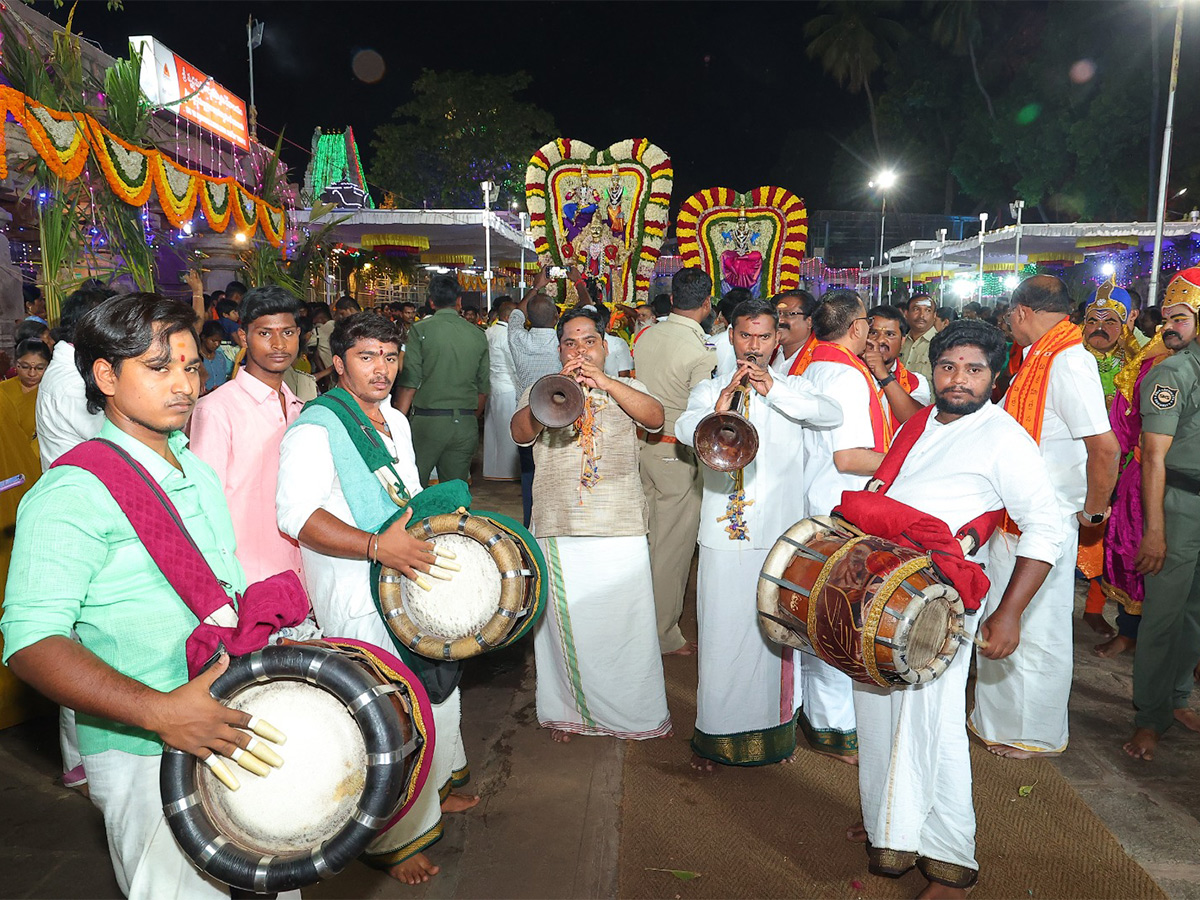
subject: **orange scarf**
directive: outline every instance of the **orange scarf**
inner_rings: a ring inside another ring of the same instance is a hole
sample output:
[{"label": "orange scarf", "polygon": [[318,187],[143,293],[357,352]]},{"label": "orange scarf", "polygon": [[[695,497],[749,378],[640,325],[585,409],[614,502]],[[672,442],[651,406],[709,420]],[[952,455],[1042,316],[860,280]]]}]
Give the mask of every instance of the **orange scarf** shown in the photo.
[{"label": "orange scarf", "polygon": [[[1017,371],[1004,398],[1004,408],[1039,444],[1044,420],[1052,364],[1057,355],[1068,348],[1082,344],[1081,330],[1068,319],[1064,319],[1026,349]],[[1007,514],[1000,528],[1007,533],[1017,535],[1021,531]],[[1016,357],[1017,346],[1012,349]]]},{"label": "orange scarf", "polygon": [[[897,358],[893,372],[897,381],[905,392],[911,395],[919,385],[918,377],[908,370],[901,361]],[[889,406],[889,418],[893,433],[899,430],[901,423]]]},{"label": "orange scarf", "polygon": [[875,443],[873,448],[876,452],[885,453],[890,447],[893,431],[889,417],[884,408],[882,393],[875,378],[863,361],[846,348],[836,343],[825,341],[817,341],[811,354],[811,362],[832,362],[848,365],[860,372],[867,383],[871,400],[869,409],[872,428]]},{"label": "orange scarf", "polygon": [[814,335],[810,334],[809,338],[799,351],[788,371],[788,376],[801,375],[811,362],[815,350],[818,342]]}]

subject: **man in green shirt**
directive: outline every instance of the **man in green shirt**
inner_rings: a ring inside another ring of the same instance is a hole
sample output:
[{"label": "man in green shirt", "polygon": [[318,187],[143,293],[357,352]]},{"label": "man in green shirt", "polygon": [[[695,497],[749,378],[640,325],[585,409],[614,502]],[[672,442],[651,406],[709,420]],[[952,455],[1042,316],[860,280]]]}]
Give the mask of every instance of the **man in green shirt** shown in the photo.
[{"label": "man in green shirt", "polygon": [[[162,812],[158,770],[163,744],[204,757],[229,754],[249,744],[248,714],[225,707],[210,696],[209,687],[227,667],[227,657],[188,682],[184,643],[199,623],[147,553],[125,514],[96,476],[74,465],[61,465],[46,472],[20,505],[3,615],[4,659],[14,673],[54,701],[77,710],[79,742],[94,801],[103,813],[116,877],[128,897],[229,897],[228,889],[200,873],[175,843]],[[176,507],[189,534],[232,600],[246,585],[222,488],[213,470],[191,453],[182,432],[200,392],[200,358],[191,309],[151,293],[113,297],[89,313],[78,325],[75,337],[76,364],[84,380],[89,411],[107,416],[99,436],[117,445],[149,472]],[[69,639],[74,628],[81,643]]]},{"label": "man in green shirt", "polygon": [[472,459],[479,440],[478,418],[482,415],[490,388],[487,340],[484,332],[461,317],[461,289],[452,275],[435,275],[430,281],[428,295],[434,314],[414,324],[408,334],[402,370],[397,380],[396,408],[411,418],[412,437],[421,486],[428,486],[431,472],[436,468],[439,480],[468,479]]}]

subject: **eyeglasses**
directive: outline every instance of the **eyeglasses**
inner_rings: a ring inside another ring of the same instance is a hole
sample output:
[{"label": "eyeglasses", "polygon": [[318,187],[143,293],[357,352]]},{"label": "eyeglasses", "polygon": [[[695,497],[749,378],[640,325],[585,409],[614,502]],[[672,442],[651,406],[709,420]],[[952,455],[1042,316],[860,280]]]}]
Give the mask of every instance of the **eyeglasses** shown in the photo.
[{"label": "eyeglasses", "polygon": [[18,362],[15,367],[22,372],[35,373],[44,372],[48,365],[31,365]]},{"label": "eyeglasses", "polygon": [[792,312],[779,312],[779,318],[784,319],[784,318],[807,317],[806,314],[800,311],[796,311]]}]

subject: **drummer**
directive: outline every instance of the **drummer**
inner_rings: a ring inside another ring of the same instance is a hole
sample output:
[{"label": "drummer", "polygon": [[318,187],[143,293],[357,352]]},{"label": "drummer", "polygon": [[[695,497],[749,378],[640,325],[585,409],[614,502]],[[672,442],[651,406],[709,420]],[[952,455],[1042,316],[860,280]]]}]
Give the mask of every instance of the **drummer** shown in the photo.
[{"label": "drummer", "polygon": [[[1052,490],[1046,466],[1030,436],[1003,410],[989,402],[991,390],[1005,360],[1005,340],[1000,330],[977,319],[954,322],[930,343],[935,408],[913,416],[898,433],[891,453],[899,454],[899,469],[885,496],[944,523],[950,536],[990,512],[993,528],[1003,508],[1021,529],[1015,567],[1004,589],[1000,607],[980,625],[977,609],[964,618],[968,637],[978,630],[985,643],[979,652],[990,659],[1001,659],[1012,653],[1020,641],[1020,615],[1046,577],[1065,539],[1060,517],[1044,503]],[[897,876],[917,866],[930,883],[921,897],[963,897],[978,878],[969,750],[965,721],[966,683],[971,655],[969,646],[960,649],[945,672],[935,680],[918,686],[890,690],[854,683],[853,696],[859,739],[859,780],[864,822],[849,829],[848,839],[866,843],[872,872]],[[988,534],[981,534],[969,562],[986,564]],[[885,458],[878,471],[887,472],[897,460]],[[904,440],[910,429],[919,429],[914,443]],[[854,523],[870,533],[869,522]]]},{"label": "drummer", "polygon": [[[227,667],[227,657],[188,682],[184,644],[198,623],[143,546],[126,515],[97,477],[72,464],[52,467],[25,497],[19,510],[3,615],[4,661],[21,678],[55,701],[77,710],[79,742],[90,784],[90,797],[102,812],[118,887],[130,898],[229,898],[229,888],[203,875],[179,848],[165,821],[158,782],[163,744],[201,756],[226,755],[249,744],[247,713],[228,709],[210,697],[208,688]],[[247,587],[235,550],[234,532],[222,487],[214,471],[188,449],[184,429],[200,391],[201,361],[190,308],[153,294],[137,293],[111,298],[84,316],[75,333],[75,363],[84,381],[89,411],[106,416],[99,434],[146,468],[179,512],[183,525],[231,599]],[[74,627],[81,643],[69,638]]]},{"label": "drummer", "polygon": [[[370,582],[370,565],[373,558],[413,579],[428,570],[434,558],[432,545],[406,534],[411,510],[376,537],[368,526],[372,517],[381,522],[397,510],[377,479],[359,457],[348,429],[319,423],[310,404],[282,440],[276,506],[279,529],[300,543],[303,569],[316,617],[325,634],[365,641],[385,649],[393,647],[391,634],[375,607]],[[400,341],[395,325],[374,312],[363,312],[338,320],[330,339],[339,388],[333,392],[365,423],[370,422],[374,438],[381,442],[392,458],[392,468],[411,496],[421,491],[408,419],[388,402],[397,373]],[[462,812],[478,803],[478,797],[450,791],[470,778],[460,730],[460,693],[456,685],[433,709],[436,739],[431,774],[409,813],[368,848],[366,860],[407,884],[425,882],[440,870],[423,851],[443,836],[442,812]],[[439,792],[445,790],[446,800],[439,806]]]}]

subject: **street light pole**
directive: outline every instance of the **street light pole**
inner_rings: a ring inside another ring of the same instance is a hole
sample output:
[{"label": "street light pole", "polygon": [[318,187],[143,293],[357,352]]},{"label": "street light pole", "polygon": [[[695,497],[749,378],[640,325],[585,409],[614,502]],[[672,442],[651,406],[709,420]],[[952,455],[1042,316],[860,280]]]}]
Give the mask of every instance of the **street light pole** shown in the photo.
[{"label": "street light pole", "polygon": [[487,311],[491,312],[492,300],[492,271],[491,248],[491,209],[492,195],[496,189],[496,185],[489,180],[479,184],[483,192],[484,210],[482,219],[485,231],[485,270],[484,275],[486,290]]},{"label": "street light pole", "polygon": [[1025,204],[1025,200],[1017,199],[1010,206],[1014,213],[1016,220],[1016,230],[1013,265],[1014,267],[1013,273],[1018,279],[1020,276],[1020,245],[1022,230],[1022,215]]},{"label": "street light pole", "polygon": [[264,28],[263,23],[256,23],[250,15],[247,24],[247,37],[249,68],[249,136],[252,141],[257,141],[257,114],[255,100],[253,52],[261,44]]},{"label": "street light pole", "polygon": [[[883,265],[884,255],[884,240],[886,217],[886,192],[882,196],[881,215],[880,238],[880,247],[879,258],[881,266]],[[881,272],[879,276],[877,299],[877,304],[882,305],[883,281],[884,274]]]},{"label": "street light pole", "polygon": [[983,212],[979,214],[981,226],[979,237],[979,247],[980,251],[979,255],[978,276],[978,301],[982,306],[983,298],[984,253],[984,238],[986,231],[986,224],[989,216],[987,212]]},{"label": "street light pole", "polygon": [[1158,197],[1155,237],[1152,258],[1148,295],[1146,302],[1148,306],[1159,306],[1158,286],[1159,282],[1164,223],[1165,218],[1173,133],[1173,115],[1177,83],[1184,13],[1183,0],[1179,0],[1175,26],[1171,72],[1164,130]]},{"label": "street light pole", "polygon": [[938,229],[937,234],[939,245],[939,258],[940,268],[938,288],[939,294],[939,306],[945,305],[944,288],[945,274],[944,257],[944,253],[947,233],[948,229]]},{"label": "street light pole", "polygon": [[522,210],[519,214],[519,219],[521,227],[520,283],[519,284],[521,296],[523,297],[527,289],[526,280],[525,257],[525,237],[528,226],[528,213]]}]

